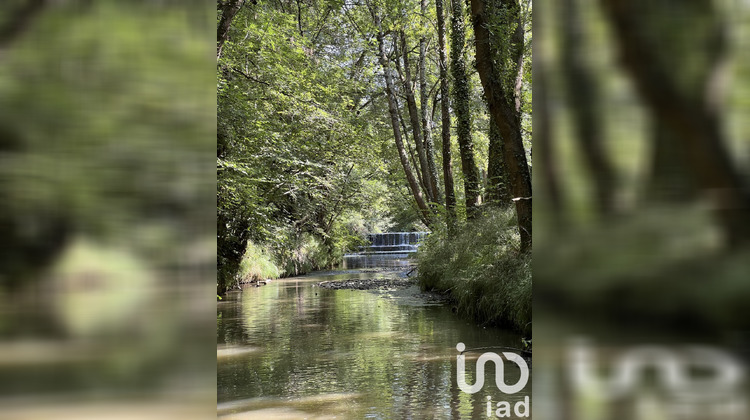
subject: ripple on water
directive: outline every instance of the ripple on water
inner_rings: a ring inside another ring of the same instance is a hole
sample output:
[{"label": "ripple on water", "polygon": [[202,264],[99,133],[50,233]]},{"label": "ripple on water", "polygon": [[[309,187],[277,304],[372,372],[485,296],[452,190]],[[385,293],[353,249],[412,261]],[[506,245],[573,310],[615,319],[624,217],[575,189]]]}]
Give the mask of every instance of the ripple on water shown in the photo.
[{"label": "ripple on water", "polygon": [[262,351],[262,348],[258,347],[248,346],[218,346],[217,349],[217,359],[222,359],[241,356],[249,354],[256,353]]},{"label": "ripple on water", "polygon": [[217,409],[218,418],[229,419],[270,419],[287,419],[291,420],[302,419],[321,420],[346,418],[351,408],[351,402],[361,395],[357,393],[327,393],[290,399],[284,398],[271,398],[265,397],[240,400],[218,404]]}]

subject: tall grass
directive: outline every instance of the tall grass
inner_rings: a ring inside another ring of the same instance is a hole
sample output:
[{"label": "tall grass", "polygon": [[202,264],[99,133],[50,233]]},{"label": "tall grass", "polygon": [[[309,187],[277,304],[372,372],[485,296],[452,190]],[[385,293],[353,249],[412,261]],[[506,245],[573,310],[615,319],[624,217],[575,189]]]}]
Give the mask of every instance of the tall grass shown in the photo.
[{"label": "tall grass", "polygon": [[245,253],[242,258],[235,280],[244,282],[254,280],[273,279],[304,274],[335,265],[341,252],[335,254],[336,248],[332,252],[320,239],[308,234],[304,234],[297,237],[289,238],[280,236],[273,246],[249,241]]},{"label": "tall grass", "polygon": [[246,251],[241,261],[238,276],[240,281],[245,281],[266,279],[270,278],[274,279],[280,277],[281,271],[270,253],[252,242],[248,242]]},{"label": "tall grass", "polygon": [[299,236],[294,235],[286,238],[274,248],[274,254],[282,271],[282,276],[294,276],[304,274],[327,267],[331,264],[331,256],[329,251],[321,240],[310,234],[303,234]]},{"label": "tall grass", "polygon": [[446,294],[453,303],[459,314],[470,317],[485,325],[494,325],[510,327],[523,333],[530,333],[532,284],[531,277],[530,254],[520,255],[518,251],[520,243],[513,208],[502,210],[489,208],[482,216],[466,225],[450,238],[446,232],[437,231],[431,234],[418,252],[418,277],[421,288]]}]

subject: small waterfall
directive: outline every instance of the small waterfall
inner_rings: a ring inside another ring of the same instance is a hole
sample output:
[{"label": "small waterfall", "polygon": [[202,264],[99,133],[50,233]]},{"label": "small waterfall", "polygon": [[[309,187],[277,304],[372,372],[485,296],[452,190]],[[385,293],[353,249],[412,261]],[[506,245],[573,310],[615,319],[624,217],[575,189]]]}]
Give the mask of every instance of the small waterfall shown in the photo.
[{"label": "small waterfall", "polygon": [[346,269],[361,268],[390,267],[392,268],[409,266],[410,263],[408,257],[417,251],[420,245],[429,234],[429,232],[388,232],[384,233],[373,233],[367,234],[367,238],[370,244],[359,248],[358,252],[344,255],[343,267]]},{"label": "small waterfall", "polygon": [[412,253],[417,251],[418,247],[430,232],[387,232],[385,233],[371,233],[366,235],[371,245],[360,248],[360,254],[393,254]]}]

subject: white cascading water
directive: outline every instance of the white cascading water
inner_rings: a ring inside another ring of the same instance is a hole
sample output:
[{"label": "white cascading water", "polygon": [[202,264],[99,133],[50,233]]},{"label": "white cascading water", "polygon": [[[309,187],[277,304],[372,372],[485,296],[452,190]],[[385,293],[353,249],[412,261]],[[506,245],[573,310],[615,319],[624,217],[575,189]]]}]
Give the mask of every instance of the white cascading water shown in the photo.
[{"label": "white cascading water", "polygon": [[384,267],[410,265],[409,256],[414,254],[418,249],[419,246],[429,234],[429,232],[386,232],[384,233],[373,233],[367,234],[367,238],[370,244],[359,248],[358,252],[345,254],[343,264],[344,269],[359,268]]},{"label": "white cascading water", "polygon": [[366,235],[371,245],[360,248],[360,254],[375,254],[398,253],[407,253],[416,252],[419,246],[430,232],[388,232],[384,233],[371,233]]}]

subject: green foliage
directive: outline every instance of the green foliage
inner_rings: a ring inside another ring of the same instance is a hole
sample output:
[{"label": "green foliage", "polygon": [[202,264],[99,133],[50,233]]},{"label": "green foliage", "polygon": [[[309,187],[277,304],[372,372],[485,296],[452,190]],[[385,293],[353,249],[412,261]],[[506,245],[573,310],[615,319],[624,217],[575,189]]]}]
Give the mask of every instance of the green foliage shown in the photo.
[{"label": "green foliage", "polygon": [[696,204],[645,209],[635,217],[624,218],[614,225],[599,226],[557,237],[551,236],[538,242],[534,252],[538,261],[545,261],[534,268],[535,278],[541,292],[538,296],[540,305],[585,316],[590,313],[604,314],[612,319],[626,319],[630,323],[639,323],[651,327],[662,326],[689,325],[691,331],[714,332],[748,328],[747,317],[736,316],[747,307],[746,298],[750,292],[748,260],[750,249],[744,247],[732,253],[722,253],[720,232],[711,222],[711,216],[707,209]]},{"label": "green foliage", "polygon": [[289,229],[285,229],[276,236],[277,240],[272,244],[273,250],[280,267],[285,275],[297,275],[302,274],[328,266],[331,261],[324,243],[314,235],[309,233],[304,233],[297,235]]},{"label": "green foliage", "polygon": [[513,41],[513,37],[518,27],[519,22],[514,21],[513,17],[518,15],[518,9],[520,6],[515,2],[504,2],[496,0],[487,0],[488,12],[488,28],[490,31],[490,40],[493,46],[494,55],[492,59],[503,89],[507,91],[513,91],[518,71],[518,64],[516,61],[519,51],[524,46],[518,45]]},{"label": "green foliage", "polygon": [[181,8],[153,7],[146,13],[137,6],[110,1],[79,5],[69,2],[46,9],[2,54],[0,61],[0,200],[0,231],[7,246],[0,253],[0,279],[13,289],[39,273],[73,237],[83,236],[132,248],[152,265],[173,266],[179,254],[199,237],[213,237],[212,223],[206,223],[206,213],[212,211],[214,185],[211,164],[205,160],[215,128],[210,60],[205,59],[211,49],[204,40],[210,25],[195,25],[193,12]]},{"label": "green foliage", "polygon": [[[267,3],[244,8],[234,20],[229,40],[218,63],[217,201],[218,209],[219,292],[231,283],[241,268],[240,264],[248,240],[271,251],[282,274],[296,274],[332,264],[341,253],[348,231],[335,228],[341,215],[361,202],[367,174],[379,168],[371,166],[373,133],[369,125],[356,120],[351,108],[362,87],[344,71],[344,62],[349,59],[347,47],[340,47],[331,29],[340,17],[323,22],[317,40],[300,34],[298,24],[307,25],[307,21],[297,22],[297,16]],[[308,6],[322,9],[329,6],[324,1]]]},{"label": "green foliage", "polygon": [[518,251],[520,243],[513,209],[487,209],[482,216],[470,222],[453,237],[448,239],[445,232],[433,232],[418,252],[419,283],[422,289],[446,293],[456,306],[459,313],[486,324],[508,326],[523,332],[529,332],[531,317],[531,258],[528,254],[519,256]]},{"label": "green foliage", "polygon": [[274,261],[272,256],[264,249],[263,249],[251,242],[247,244],[247,248],[240,265],[239,275],[239,279],[243,281],[258,280],[270,278],[274,279],[279,277],[281,272]]},{"label": "green foliage", "polygon": [[[348,10],[347,14],[330,12],[342,6],[322,0],[302,4],[300,14],[282,4],[261,3],[244,7],[235,18],[217,67],[217,208],[219,294],[236,279],[248,241],[269,251],[283,275],[291,275],[337,264],[347,250],[355,249],[366,233],[419,224],[416,210],[404,189],[404,178],[393,146],[386,105],[370,40],[371,18],[363,9]],[[414,14],[404,14],[407,4],[389,3],[388,24],[410,28],[409,36],[416,36],[423,30]]]},{"label": "green foliage", "polygon": [[[356,249],[366,233],[393,230],[426,230],[409,189],[394,145],[387,104],[383,89],[381,65],[377,64],[374,23],[369,9],[322,0],[314,0],[294,5],[284,2],[247,4],[234,19],[217,65],[217,209],[219,294],[237,278],[248,242],[268,251],[283,276],[335,265],[347,250]],[[369,4],[382,16],[384,30],[403,31],[408,45],[417,45],[421,37],[427,38],[426,85],[435,86],[438,80],[438,67],[429,57],[437,54],[433,30],[434,4],[430,1],[425,18],[416,12],[421,6],[414,0],[377,0]],[[480,84],[475,74],[470,74],[464,90],[466,114],[478,116],[461,125],[464,134],[486,130],[487,122]],[[486,135],[477,134],[475,155],[482,167],[487,167]],[[415,154],[410,118],[402,118],[409,153]],[[460,214],[465,214],[461,170],[455,173]],[[439,102],[431,90],[427,102],[436,109]],[[436,144],[436,162],[441,162],[440,144]],[[433,139],[442,141],[437,134],[439,127],[433,127]],[[405,102],[400,101],[402,116],[407,115]],[[389,51],[395,41],[389,36],[386,41]],[[468,56],[472,48],[463,48],[460,54]],[[464,39],[471,38],[471,27]]]},{"label": "green foliage", "polygon": [[67,333],[75,337],[90,337],[104,334],[113,335],[126,332],[122,320],[134,317],[143,309],[142,305],[151,297],[149,293],[156,285],[157,277],[143,262],[126,249],[119,249],[82,239],[70,245],[51,269],[53,285],[56,289],[67,291],[59,295],[54,306],[57,321],[63,325]]},{"label": "green foliage", "polygon": [[[5,367],[3,392],[33,397],[64,392],[74,402],[94,392],[104,400],[114,401],[118,389],[132,395],[161,394],[163,384],[192,383],[206,372],[205,353],[196,343],[209,339],[197,325],[210,314],[193,298],[208,295],[215,262],[214,195],[216,187],[212,155],[216,128],[213,47],[216,32],[210,23],[211,9],[190,7],[196,2],[48,1],[10,0],[0,6],[0,184],[0,300],[4,345],[15,346],[15,339],[37,343],[7,359],[6,367],[27,366],[22,376]],[[34,6],[39,12],[25,20],[20,5]],[[13,23],[17,30],[6,32]]]}]

